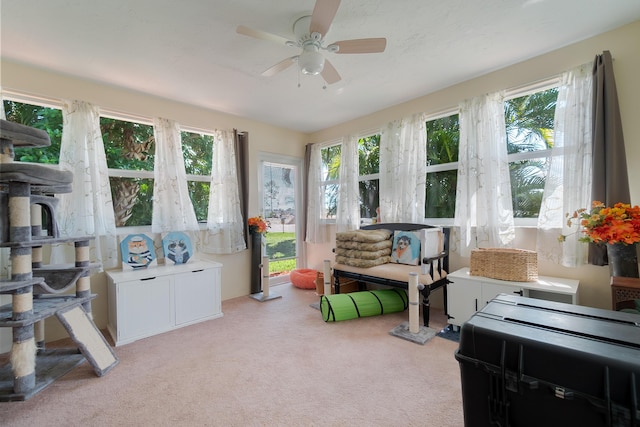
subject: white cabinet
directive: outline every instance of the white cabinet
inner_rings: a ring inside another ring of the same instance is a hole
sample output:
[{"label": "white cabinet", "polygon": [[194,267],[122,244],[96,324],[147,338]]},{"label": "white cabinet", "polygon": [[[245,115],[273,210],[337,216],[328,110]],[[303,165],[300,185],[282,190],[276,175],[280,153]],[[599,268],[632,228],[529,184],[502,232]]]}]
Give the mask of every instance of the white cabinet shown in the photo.
[{"label": "white cabinet", "polygon": [[108,329],[117,346],[177,328],[222,316],[221,303],[221,264],[207,261],[192,261],[186,264],[158,266],[143,270],[107,271],[108,283],[108,300],[109,306]]},{"label": "white cabinet", "polygon": [[446,277],[452,282],[447,285],[447,309],[450,324],[460,326],[466,321],[477,311],[481,309],[492,299],[501,293],[508,294],[515,294],[527,297],[574,304],[578,304],[577,295],[579,281],[570,279],[540,276],[536,282],[518,282],[501,280],[469,275],[469,268],[464,268],[451,273]]},{"label": "white cabinet", "polygon": [[[123,340],[145,337],[166,331],[171,329],[174,323],[171,314],[173,283],[170,276],[162,277],[162,276],[117,283],[113,286],[116,297],[113,306],[116,310],[113,326],[117,325],[117,336],[109,328],[116,345],[121,344]],[[109,307],[113,302],[109,300]],[[112,324],[111,319],[108,324]],[[111,294],[111,290],[107,293]]]},{"label": "white cabinet", "polygon": [[[174,276],[176,285],[175,294],[176,325],[184,325],[197,322],[210,317],[214,313],[221,314],[220,287],[220,280],[221,268],[216,268],[189,272],[180,274]],[[217,284],[212,287],[212,283]]]}]

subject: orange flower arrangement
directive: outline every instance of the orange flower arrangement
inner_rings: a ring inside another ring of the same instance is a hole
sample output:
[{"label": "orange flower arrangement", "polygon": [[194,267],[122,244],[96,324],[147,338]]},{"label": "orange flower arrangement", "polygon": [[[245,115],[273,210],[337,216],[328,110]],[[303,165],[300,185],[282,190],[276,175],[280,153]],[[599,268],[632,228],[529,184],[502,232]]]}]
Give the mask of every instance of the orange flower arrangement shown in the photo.
[{"label": "orange flower arrangement", "polygon": [[[592,204],[591,212],[584,208],[575,211],[572,215],[566,213],[567,219],[567,225],[570,227],[577,223],[582,227],[581,231],[584,235],[579,240],[585,242],[589,242],[613,244],[620,243],[630,245],[640,242],[640,207],[622,203],[617,203],[612,207],[607,207],[601,202],[595,200]],[[558,239],[562,242],[566,240],[567,235],[561,235]]]},{"label": "orange flower arrangement", "polygon": [[248,219],[248,224],[250,233],[254,233],[263,234],[267,232],[268,228],[270,228],[270,224],[261,217],[263,216],[258,216],[256,217],[252,217]]}]

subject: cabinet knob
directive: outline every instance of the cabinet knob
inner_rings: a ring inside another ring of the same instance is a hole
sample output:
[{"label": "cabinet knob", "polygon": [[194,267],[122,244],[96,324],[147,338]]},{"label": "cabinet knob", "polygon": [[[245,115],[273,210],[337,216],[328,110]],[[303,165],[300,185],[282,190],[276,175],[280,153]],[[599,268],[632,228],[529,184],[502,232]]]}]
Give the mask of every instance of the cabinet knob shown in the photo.
[{"label": "cabinet knob", "polygon": [[513,291],[514,294],[519,294],[517,295],[523,296],[523,290],[518,290],[520,291]]}]

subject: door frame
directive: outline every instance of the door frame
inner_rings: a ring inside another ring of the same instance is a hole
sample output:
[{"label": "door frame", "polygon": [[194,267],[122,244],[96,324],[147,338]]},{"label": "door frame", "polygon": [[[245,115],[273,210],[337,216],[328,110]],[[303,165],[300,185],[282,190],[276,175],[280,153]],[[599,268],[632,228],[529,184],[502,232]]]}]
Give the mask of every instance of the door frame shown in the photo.
[{"label": "door frame", "polygon": [[[296,221],[295,219],[296,251],[296,268],[304,268],[306,264],[306,258],[304,254],[304,241],[302,234],[301,222],[303,218],[302,206],[303,188],[302,173],[303,163],[302,159],[296,157],[265,152],[258,152],[258,200],[260,213],[264,216],[264,193],[263,170],[265,163],[268,163],[285,167],[292,167],[294,170],[294,186]],[[270,277],[269,282],[270,285],[276,285],[290,282],[289,275],[282,275],[275,277]]]}]

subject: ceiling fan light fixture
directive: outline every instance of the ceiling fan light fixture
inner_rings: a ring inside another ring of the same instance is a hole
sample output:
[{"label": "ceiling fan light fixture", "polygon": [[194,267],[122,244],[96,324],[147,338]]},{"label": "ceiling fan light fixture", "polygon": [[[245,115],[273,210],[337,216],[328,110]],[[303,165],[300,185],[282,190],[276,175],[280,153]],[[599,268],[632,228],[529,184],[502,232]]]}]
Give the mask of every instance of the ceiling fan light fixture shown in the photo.
[{"label": "ceiling fan light fixture", "polygon": [[317,75],[321,73],[324,67],[324,62],[325,58],[319,51],[318,47],[311,44],[303,47],[303,51],[298,58],[298,62],[300,70],[303,74],[310,75]]}]

